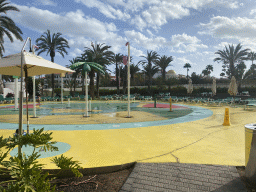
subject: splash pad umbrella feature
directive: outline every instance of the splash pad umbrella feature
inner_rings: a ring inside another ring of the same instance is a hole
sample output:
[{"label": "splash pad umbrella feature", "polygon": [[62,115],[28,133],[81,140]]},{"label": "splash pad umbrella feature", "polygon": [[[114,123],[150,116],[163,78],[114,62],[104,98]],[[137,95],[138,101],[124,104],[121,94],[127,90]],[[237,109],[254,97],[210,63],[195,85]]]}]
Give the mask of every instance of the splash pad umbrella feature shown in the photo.
[{"label": "splash pad umbrella feature", "polygon": [[73,64],[69,67],[74,70],[78,69],[82,69],[82,74],[85,74],[85,80],[86,82],[85,87],[86,85],[85,93],[86,97],[85,98],[86,102],[85,111],[84,117],[89,117],[88,112],[88,90],[87,77],[87,73],[91,71],[91,67],[92,68],[96,71],[101,72],[99,73],[105,74],[104,68],[100,64],[93,62],[78,62]]}]

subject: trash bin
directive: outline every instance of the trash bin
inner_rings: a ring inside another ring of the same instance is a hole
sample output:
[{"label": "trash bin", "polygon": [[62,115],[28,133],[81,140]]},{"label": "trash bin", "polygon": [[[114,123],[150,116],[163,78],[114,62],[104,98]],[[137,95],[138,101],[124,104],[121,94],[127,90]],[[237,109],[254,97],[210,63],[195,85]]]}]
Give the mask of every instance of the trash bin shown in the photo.
[{"label": "trash bin", "polygon": [[245,176],[250,180],[255,183],[256,183],[256,124],[248,124],[246,125],[245,126]]}]

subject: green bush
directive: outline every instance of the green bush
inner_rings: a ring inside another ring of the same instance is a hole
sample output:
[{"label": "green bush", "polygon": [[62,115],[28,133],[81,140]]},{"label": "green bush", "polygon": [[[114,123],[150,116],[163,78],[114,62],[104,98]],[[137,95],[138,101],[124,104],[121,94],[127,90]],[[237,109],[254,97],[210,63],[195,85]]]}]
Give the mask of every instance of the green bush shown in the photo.
[{"label": "green bush", "polygon": [[[46,192],[55,191],[55,185],[50,183],[55,177],[49,178],[49,173],[47,172],[43,173],[42,168],[43,164],[38,164],[37,160],[40,156],[39,152],[36,152],[35,149],[38,148],[45,151],[56,151],[59,149],[53,145],[57,142],[51,142],[52,138],[52,133],[44,132],[44,128],[38,130],[34,129],[32,133],[26,135],[22,135],[14,136],[7,138],[0,137],[0,148],[5,148],[8,150],[5,152],[0,151],[0,165],[6,169],[0,169],[0,176],[8,176],[12,179],[4,181],[1,181],[0,184],[7,183],[7,187],[0,186],[0,191],[9,192],[19,191],[20,192],[31,192],[35,191],[40,192]],[[59,173],[63,170],[67,169],[71,169],[76,176],[81,177],[82,175],[78,170],[79,166],[77,161],[72,161],[71,158],[67,158],[62,155],[61,157],[55,157],[52,161],[61,169]],[[22,147],[25,146],[32,146],[34,149],[31,155],[26,155],[25,153],[12,157],[10,157],[8,161],[4,161],[11,150],[18,146]]]}]

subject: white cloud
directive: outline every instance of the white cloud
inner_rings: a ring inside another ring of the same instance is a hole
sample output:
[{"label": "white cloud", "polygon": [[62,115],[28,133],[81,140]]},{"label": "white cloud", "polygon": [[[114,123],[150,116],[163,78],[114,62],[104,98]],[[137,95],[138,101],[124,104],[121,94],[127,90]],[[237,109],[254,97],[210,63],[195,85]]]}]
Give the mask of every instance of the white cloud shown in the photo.
[{"label": "white cloud", "polygon": [[252,9],[250,12],[250,15],[252,15],[256,13],[256,9]]},{"label": "white cloud", "polygon": [[211,18],[210,22],[205,24],[201,23],[200,22],[200,26],[203,30],[198,33],[201,34],[205,34],[214,36],[214,37],[231,39],[231,38],[240,40],[243,38],[255,38],[256,28],[256,19],[250,19],[245,17],[243,18],[239,17],[235,18],[230,18],[221,16],[218,16]]},{"label": "white cloud", "polygon": [[[33,7],[29,7],[25,6],[15,5],[16,7],[20,9],[20,12],[10,12],[9,15],[12,19],[15,19],[15,22],[29,28],[41,32],[45,32],[47,28],[53,33],[60,32],[65,35],[72,37],[82,37],[86,36],[98,41],[104,41],[109,40],[105,43],[111,42],[115,39],[119,39],[120,42],[120,37],[112,31],[116,31],[116,26],[112,23],[104,23],[94,18],[86,17],[82,11],[78,10],[75,12],[68,12],[64,15],[60,15],[47,10],[44,10]],[[122,41],[125,42],[125,40]]]},{"label": "white cloud", "polygon": [[[196,10],[204,8],[215,8],[220,6],[229,8],[234,9],[239,7],[238,2],[235,0],[197,0],[193,1],[189,0],[161,0],[163,1],[157,0],[130,0],[124,5],[122,4],[125,9],[129,9],[135,12],[142,12],[141,15],[136,15],[131,21],[132,24],[136,25],[138,29],[142,30],[146,27],[151,27],[157,29],[168,22],[169,19],[180,19],[186,16],[191,15],[189,9],[196,9]],[[140,23],[143,23],[143,25],[138,24],[137,21]],[[143,17],[143,21],[141,21],[142,19]]]},{"label": "white cloud", "polygon": [[133,31],[126,31],[124,32],[127,38],[131,40],[133,42],[142,47],[147,48],[145,49],[155,50],[160,47],[168,45],[167,44],[167,40],[163,37],[161,37],[149,38],[142,34],[142,33],[131,30]]},{"label": "white cloud", "polygon": [[186,63],[190,63],[192,65],[196,65],[188,59],[184,58],[186,57],[181,57],[177,58],[175,56],[173,61],[174,65],[176,64],[180,65],[184,65]]},{"label": "white cloud", "polygon": [[145,21],[140,17],[142,16],[136,15],[134,19],[131,20],[131,24],[135,24],[133,25],[137,26],[137,27],[141,32],[146,26],[147,28],[147,25]]},{"label": "white cloud", "polygon": [[[171,39],[171,46],[183,48],[187,52],[194,52],[199,48],[208,48],[208,46],[203,44],[200,44],[201,40],[194,36],[190,36],[184,33],[182,35],[178,34],[179,35],[173,35]],[[184,52],[181,50],[176,51],[180,53]]]},{"label": "white cloud", "polygon": [[82,3],[88,7],[91,8],[96,8],[103,14],[107,17],[114,19],[117,19],[126,20],[130,18],[130,15],[126,13],[124,13],[118,9],[117,10],[115,9],[111,6],[105,2],[103,4],[101,1],[95,0],[75,0],[76,3]]},{"label": "white cloud", "polygon": [[143,51],[140,50],[135,48],[136,47],[131,46],[130,50],[131,48],[131,54],[134,58],[135,55],[136,57],[145,56],[145,53],[144,55]]},{"label": "white cloud", "polygon": [[33,5],[38,4],[44,5],[49,6],[47,5],[52,6],[57,6],[57,3],[54,2],[50,0],[36,0],[33,4]]},{"label": "white cloud", "polygon": [[[12,44],[9,39],[6,35],[2,36],[4,37],[4,45],[3,43],[5,51],[3,54],[4,56],[16,53],[19,53],[21,50],[24,44],[24,41],[17,40],[13,34],[10,35],[12,36],[14,41],[13,42]],[[25,50],[28,50],[29,49],[27,45],[25,48]]]},{"label": "white cloud", "polygon": [[148,23],[148,25],[154,28],[158,28],[163,25],[167,23],[167,21],[169,18],[174,19],[179,19],[185,16],[188,16],[189,14],[189,10],[186,8],[185,8],[178,4],[166,3],[168,2],[163,1],[162,3],[156,6],[151,7],[147,10],[142,12],[142,15],[147,23]]},{"label": "white cloud", "polygon": [[154,36],[152,32],[151,31],[147,29],[148,30],[146,30],[151,37],[153,37]]},{"label": "white cloud", "polygon": [[77,48],[75,48],[73,52],[70,53],[70,56],[74,57],[74,58],[78,56],[82,56],[80,55],[84,52],[83,51]]}]

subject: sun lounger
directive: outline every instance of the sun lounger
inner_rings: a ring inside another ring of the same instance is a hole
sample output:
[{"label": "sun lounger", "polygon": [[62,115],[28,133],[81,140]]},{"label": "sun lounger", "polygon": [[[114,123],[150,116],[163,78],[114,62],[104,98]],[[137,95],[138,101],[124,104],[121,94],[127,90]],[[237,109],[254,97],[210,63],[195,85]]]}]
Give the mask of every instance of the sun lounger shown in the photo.
[{"label": "sun lounger", "polygon": [[249,104],[246,104],[244,109],[247,110],[247,109],[251,109],[255,107],[256,107],[256,100],[252,100],[247,103]]},{"label": "sun lounger", "polygon": [[0,102],[1,104],[5,102],[4,98],[1,94],[0,96]]},{"label": "sun lounger", "polygon": [[144,99],[147,100],[152,100],[152,96],[145,96]]}]

